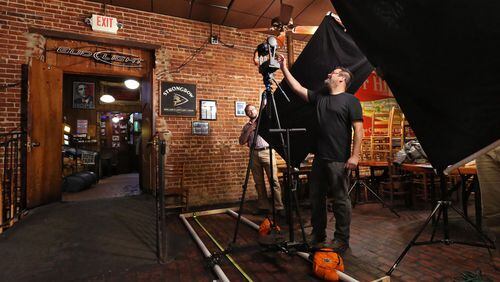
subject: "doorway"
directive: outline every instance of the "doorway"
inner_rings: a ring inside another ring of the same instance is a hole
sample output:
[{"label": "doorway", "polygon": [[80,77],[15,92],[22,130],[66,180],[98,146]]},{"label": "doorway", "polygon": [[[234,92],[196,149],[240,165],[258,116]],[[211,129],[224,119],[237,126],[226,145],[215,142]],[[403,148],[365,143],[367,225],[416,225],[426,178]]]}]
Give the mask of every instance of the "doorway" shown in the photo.
[{"label": "doorway", "polygon": [[115,77],[87,75],[63,74],[63,130],[66,129],[62,147],[63,165],[62,172],[63,178],[61,188],[63,201],[81,201],[137,195],[141,193],[140,184],[141,172],[140,161],[142,157],[142,115],[140,78],[120,76]]},{"label": "doorway", "polygon": [[[99,173],[100,165],[95,159],[100,151],[98,113],[142,113],[140,138],[139,185],[142,191],[150,191],[154,184],[151,154],[153,148],[147,144],[151,141],[154,125],[152,108],[152,76],[154,47],[148,46],[144,49],[135,46],[111,45],[108,39],[105,43],[98,40],[90,42],[57,38],[47,38],[45,62],[33,59],[29,65],[27,77],[27,101],[23,128],[27,130],[27,159],[26,164],[27,208],[31,208],[63,199],[61,187],[66,176],[79,170],[79,165],[84,164],[89,167],[88,171]],[[117,99],[116,108],[110,108],[100,102],[101,94],[113,88],[119,83],[123,84],[124,78],[136,78],[140,83],[139,90],[140,96],[139,101],[128,101],[124,98]],[[120,58],[124,55],[134,59],[135,64],[97,61],[92,57],[80,55],[96,52],[106,53],[108,58]],[[81,138],[78,143],[78,150],[89,150],[83,155],[75,148],[69,152],[62,152],[61,147],[75,145],[73,137]],[[63,169],[64,161],[69,162],[73,161],[74,168]],[[76,118],[69,118],[65,110],[79,113]],[[69,134],[63,134],[65,126],[70,130]],[[69,50],[73,52],[57,52],[54,50]],[[86,128],[87,133],[75,133]]]}]

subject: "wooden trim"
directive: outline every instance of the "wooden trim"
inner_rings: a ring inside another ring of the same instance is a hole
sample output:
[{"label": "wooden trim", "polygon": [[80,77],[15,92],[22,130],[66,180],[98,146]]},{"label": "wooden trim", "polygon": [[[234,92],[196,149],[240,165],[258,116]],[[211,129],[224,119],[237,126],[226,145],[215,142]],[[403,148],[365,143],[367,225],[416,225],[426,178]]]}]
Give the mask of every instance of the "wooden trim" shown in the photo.
[{"label": "wooden trim", "polygon": [[29,27],[28,30],[31,33],[35,33],[40,34],[46,37],[62,39],[74,40],[90,42],[95,43],[102,43],[106,44],[123,46],[142,49],[147,50],[153,50],[160,49],[161,45],[140,42],[121,39],[116,38],[112,38],[100,37],[91,35],[74,33],[54,30],[45,29],[36,27]]},{"label": "wooden trim", "polygon": [[28,112],[29,78],[29,67],[26,63],[21,66],[21,104],[20,102],[21,110],[21,147],[21,166],[20,170],[21,176],[21,196],[20,194],[21,202],[21,210],[25,210],[27,207],[27,146],[26,148],[27,140],[28,118]]}]

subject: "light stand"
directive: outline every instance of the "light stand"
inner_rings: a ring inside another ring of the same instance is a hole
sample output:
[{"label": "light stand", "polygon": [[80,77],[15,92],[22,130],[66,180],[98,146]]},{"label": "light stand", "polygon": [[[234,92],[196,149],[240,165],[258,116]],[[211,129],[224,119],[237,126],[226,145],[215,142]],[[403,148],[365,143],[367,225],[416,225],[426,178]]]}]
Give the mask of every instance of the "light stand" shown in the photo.
[{"label": "light stand", "polygon": [[[405,256],[412,246],[437,244],[438,243],[442,243],[446,245],[457,244],[495,249],[494,242],[481,232],[482,231],[459,210],[453,206],[449,198],[449,193],[447,193],[446,180],[443,170],[438,170],[438,176],[440,177],[441,199],[436,205],[432,212],[428,217],[422,227],[421,227],[390,269],[386,274],[390,276]],[[480,243],[460,241],[455,241],[450,239],[448,211],[449,206],[464,219],[468,223],[473,227],[484,243]],[[417,242],[417,240],[437,213],[437,219],[433,227],[432,234],[430,240],[428,241]],[[443,239],[439,240],[434,240],[437,226],[442,215],[443,222]]]},{"label": "light stand", "polygon": [[[298,202],[291,178],[291,174],[292,168],[290,164],[290,133],[301,132],[305,132],[305,129],[281,129],[281,125],[274,97],[272,93],[271,82],[274,81],[287,100],[289,100],[285,93],[274,79],[273,72],[279,68],[279,64],[275,58],[275,54],[277,43],[275,37],[269,37],[267,42],[258,46],[257,51],[259,54],[259,60],[264,56],[269,56],[268,60],[260,63],[259,71],[263,76],[263,82],[266,88],[262,95],[259,110],[259,116],[250,149],[249,158],[242,195],[240,203],[237,221],[232,243],[230,245],[236,243],[246,192],[248,185],[250,169],[253,163],[252,159],[257,137],[259,131],[262,111],[267,101],[267,113],[270,121],[274,121],[278,129],[269,129],[270,133],[275,133],[280,134],[281,142],[282,146],[285,150],[285,156],[287,163],[287,174],[288,176],[286,185],[287,189],[287,216],[289,228],[289,242],[283,241],[279,234],[272,234],[267,236],[277,235],[268,246],[277,248],[287,253],[294,253],[299,250],[304,250],[309,248],[306,242],[305,233],[300,214]],[[270,173],[268,176],[271,191],[272,213],[271,230],[275,230],[276,219],[274,182],[272,178],[274,174],[273,169],[273,160],[272,156],[273,150],[272,143],[269,147],[270,163]],[[293,207],[292,201],[294,201],[296,206],[296,211],[302,231],[303,242],[299,243],[294,241],[293,219],[292,211]],[[286,143],[283,136],[286,132]]]},{"label": "light stand", "polygon": [[[354,197],[355,201],[353,201],[353,206],[355,206],[358,193],[359,193],[362,186],[363,186],[381,203],[383,207],[388,207],[390,211],[396,215],[397,217],[401,216],[393,209],[391,205],[386,204],[384,200],[376,193],[374,192],[372,188],[361,179],[360,180],[359,166],[358,166],[355,171],[356,180],[355,181],[351,187],[348,192],[349,196],[353,190],[354,189],[356,189],[355,193],[356,193]],[[373,171],[372,174],[373,176]]]}]

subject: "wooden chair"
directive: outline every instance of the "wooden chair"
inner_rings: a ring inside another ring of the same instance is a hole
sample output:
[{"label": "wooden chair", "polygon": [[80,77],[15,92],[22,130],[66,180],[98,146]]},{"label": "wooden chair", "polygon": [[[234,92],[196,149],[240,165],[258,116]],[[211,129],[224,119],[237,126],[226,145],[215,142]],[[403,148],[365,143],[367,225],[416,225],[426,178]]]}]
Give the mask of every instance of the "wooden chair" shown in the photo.
[{"label": "wooden chair", "polygon": [[166,181],[165,196],[165,209],[180,209],[183,211],[189,210],[189,189],[184,186],[185,166],[184,164],[179,165],[177,164],[167,164],[165,168],[165,177]]},{"label": "wooden chair", "polygon": [[378,161],[382,161],[386,159],[390,158],[391,152],[391,147],[390,122],[389,123],[390,116],[390,112],[373,112],[372,117],[371,140],[371,156],[372,160]]},{"label": "wooden chair", "polygon": [[413,199],[412,191],[410,183],[407,178],[392,162],[393,161],[388,161],[388,176],[387,180],[380,183],[381,189],[383,195],[389,195],[390,202],[392,207],[394,204],[394,198],[401,196],[405,199],[405,203],[408,207]]},{"label": "wooden chair", "polygon": [[403,148],[404,144],[404,137],[405,119],[403,114],[399,107],[392,107],[390,111],[389,118],[389,124],[390,132],[391,140],[390,138],[391,146],[391,158],[393,159],[395,154]]}]

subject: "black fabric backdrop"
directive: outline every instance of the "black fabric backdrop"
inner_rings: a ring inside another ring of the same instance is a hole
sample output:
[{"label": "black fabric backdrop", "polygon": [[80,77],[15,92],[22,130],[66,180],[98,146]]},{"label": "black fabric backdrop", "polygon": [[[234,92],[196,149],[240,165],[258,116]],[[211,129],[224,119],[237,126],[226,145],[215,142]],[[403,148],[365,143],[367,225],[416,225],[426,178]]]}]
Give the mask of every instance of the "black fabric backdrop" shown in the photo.
[{"label": "black fabric backdrop", "polygon": [[443,169],[461,160],[500,139],[500,30],[500,1],[486,0],[412,0],[391,1],[383,0],[331,0],[349,33],[374,65],[380,68],[398,103],[401,107],[433,166],[438,169]]},{"label": "black fabric backdrop", "polygon": [[[355,75],[348,92],[355,93],[370,74],[373,68],[351,38],[337,22],[332,17],[327,15],[322,22],[319,27],[293,65],[290,70],[296,79],[305,87],[312,90],[321,89],[324,85],[324,80],[335,66],[345,66]],[[315,107],[305,102],[294,94],[286,82],[281,82],[281,86],[290,99],[289,103],[278,89],[274,91],[274,95],[282,128],[306,128],[308,132],[293,134],[291,138],[291,164],[297,167],[309,152],[314,152],[317,138],[317,127]],[[275,119],[269,119],[269,111],[267,105],[261,117],[261,126],[259,133],[265,140],[272,144],[280,155],[284,157],[282,144],[278,134],[269,134],[268,128],[277,128]]]}]

